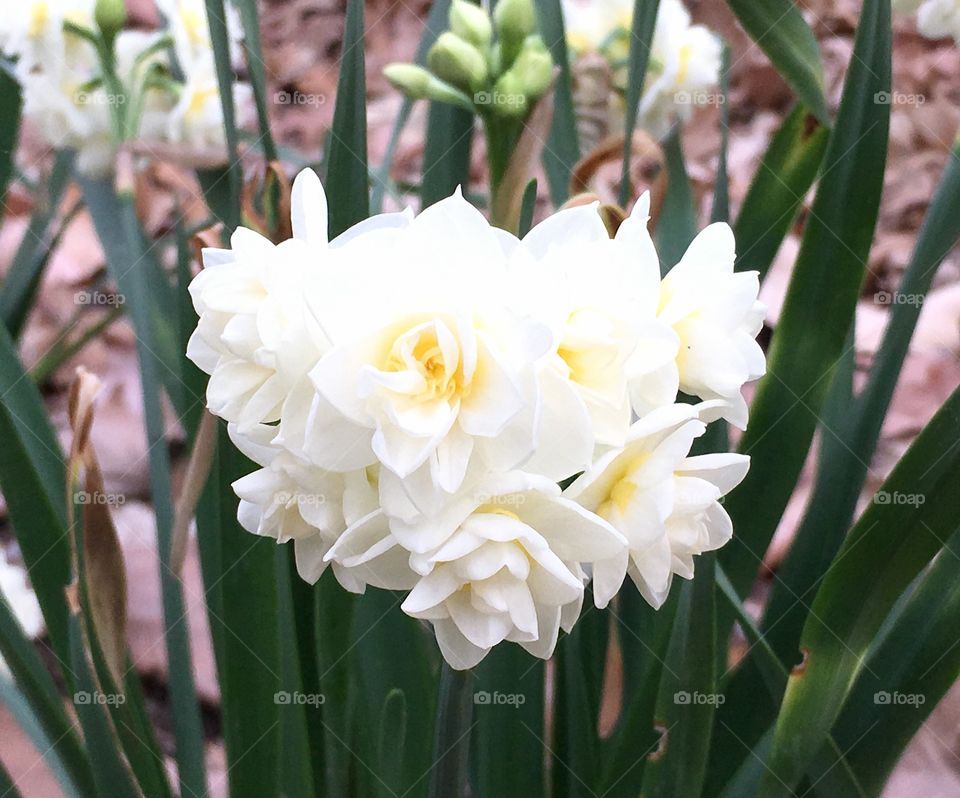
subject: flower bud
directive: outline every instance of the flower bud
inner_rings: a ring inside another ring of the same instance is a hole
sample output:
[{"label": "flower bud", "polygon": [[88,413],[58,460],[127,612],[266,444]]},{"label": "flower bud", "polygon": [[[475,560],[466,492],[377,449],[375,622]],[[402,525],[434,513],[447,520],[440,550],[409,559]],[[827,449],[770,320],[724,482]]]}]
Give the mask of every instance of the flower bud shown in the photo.
[{"label": "flower bud", "polygon": [[499,0],[494,10],[494,22],[497,34],[501,42],[502,60],[502,66],[507,69],[513,62],[519,52],[526,37],[535,32],[536,28],[536,14],[533,0]]},{"label": "flower bud", "polygon": [[496,115],[518,118],[526,117],[529,105],[523,78],[512,69],[502,75],[496,82],[492,96],[494,98],[493,111]]},{"label": "flower bud", "polygon": [[549,87],[553,77],[553,61],[541,38],[537,36],[530,36],[526,40],[520,52],[509,71],[516,73],[523,83],[525,93],[532,99],[536,99],[543,95]]},{"label": "flower bud", "polygon": [[472,111],[473,103],[467,95],[437,78],[425,69],[416,65],[403,63],[395,63],[384,67],[384,75],[394,87],[413,99],[429,99],[454,105]]},{"label": "flower bud", "polygon": [[105,40],[110,43],[123,28],[126,22],[127,15],[124,0],[97,0],[94,12],[94,19]]},{"label": "flower bud", "polygon": [[391,63],[384,68],[383,74],[392,85],[405,94],[415,99],[425,99],[429,84],[432,77],[431,73],[424,68],[414,64],[402,63]]},{"label": "flower bud", "polygon": [[473,92],[483,88],[488,78],[488,65],[485,56],[471,44],[450,31],[442,33],[428,53],[428,64],[435,75],[442,80],[464,91]]},{"label": "flower bud", "polygon": [[449,22],[451,31],[458,36],[484,52],[489,48],[492,38],[492,23],[486,10],[467,0],[453,0],[449,14]]}]

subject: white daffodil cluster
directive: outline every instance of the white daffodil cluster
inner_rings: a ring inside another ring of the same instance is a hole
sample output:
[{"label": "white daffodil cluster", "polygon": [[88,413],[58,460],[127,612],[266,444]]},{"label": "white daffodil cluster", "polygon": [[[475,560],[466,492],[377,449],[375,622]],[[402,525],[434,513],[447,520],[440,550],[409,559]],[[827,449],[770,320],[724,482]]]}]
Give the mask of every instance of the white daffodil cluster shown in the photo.
[{"label": "white daffodil cluster", "polygon": [[[85,0],[26,0],[11,5],[0,19],[0,52],[14,62],[14,74],[23,87],[24,115],[54,148],[70,148],[78,151],[78,170],[96,177],[110,172],[120,142],[134,137],[146,143],[173,144],[212,156],[226,157],[223,118],[204,0],[156,0],[166,26],[156,31],[124,30],[122,3],[113,17],[103,11],[112,4]],[[227,20],[234,50],[239,45],[239,26],[233,17]],[[234,83],[235,101],[244,103],[250,87]]]},{"label": "white daffodil cluster", "polygon": [[933,40],[951,37],[956,43],[960,44],[960,0],[894,0],[893,6],[896,11],[907,14],[916,13],[918,30],[925,37]]},{"label": "white daffodil cluster", "polygon": [[[715,88],[719,81],[722,48],[719,39],[704,26],[691,24],[690,14],[681,0],[661,0],[650,50],[647,75],[639,106],[638,125],[656,137],[663,137],[676,121],[688,119],[696,106],[720,102]],[[634,5],[633,0],[561,0],[568,45],[577,56],[598,52],[606,57],[614,71],[615,83],[624,88]]]},{"label": "white daffodil cluster", "polygon": [[[204,268],[189,287],[199,318],[187,355],[209,375],[208,409],[225,420],[234,443],[261,468],[235,482],[241,526],[253,533],[293,543],[301,577],[314,583],[329,564],[345,589],[361,593],[367,585],[409,592],[402,609],[432,624],[444,656],[455,669],[471,668],[501,641],[515,641],[540,658],[551,655],[560,629],[569,630],[578,617],[590,575],[597,605],[609,603],[628,573],[652,605],[660,606],[675,574],[692,577],[694,555],[723,546],[733,531],[719,500],[747,473],[748,457],[727,453],[690,456],[691,445],[711,421],[722,417],[741,428],[748,422],[742,387],[765,372],[764,356],[755,339],[763,320],[756,273],[734,273],[734,238],[727,224],[715,224],[703,230],[665,279],[647,227],[649,199],[645,194],[611,240],[595,204],[561,210],[521,239],[491,226],[459,193],[419,213],[390,213],[371,218],[328,241],[326,196],[316,174],[304,170],[293,183],[292,239],[276,245],[247,229],[237,229],[227,250],[205,250]],[[700,404],[678,403],[680,392],[700,398]]]}]

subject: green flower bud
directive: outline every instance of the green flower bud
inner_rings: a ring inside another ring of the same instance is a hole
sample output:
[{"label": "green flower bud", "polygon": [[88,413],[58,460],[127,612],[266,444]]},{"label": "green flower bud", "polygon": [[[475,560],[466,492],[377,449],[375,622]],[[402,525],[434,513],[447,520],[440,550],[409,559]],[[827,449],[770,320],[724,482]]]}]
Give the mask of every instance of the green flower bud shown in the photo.
[{"label": "green flower bud", "polygon": [[127,13],[123,0],[97,0],[94,11],[94,19],[105,40],[110,44],[126,23]]},{"label": "green flower bud", "polygon": [[482,51],[486,51],[490,46],[493,32],[491,20],[486,10],[467,0],[453,0],[449,14],[449,22],[451,31],[461,38],[475,46]]},{"label": "green flower bud", "polygon": [[473,103],[467,95],[437,78],[424,68],[412,64],[394,63],[384,68],[384,74],[388,81],[396,88],[413,99],[428,99],[451,104],[472,112],[474,108]]},{"label": "green flower bud", "polygon": [[482,88],[488,80],[489,69],[485,56],[471,44],[450,31],[442,33],[428,53],[428,63],[434,74],[442,80],[467,92],[474,92]]},{"label": "green flower bud", "polygon": [[520,75],[511,69],[500,77],[495,84],[493,92],[478,94],[478,105],[489,105],[493,113],[499,116],[518,118],[525,117],[529,109],[529,99],[525,90],[524,81]]},{"label": "green flower bud", "polygon": [[499,0],[494,10],[494,23],[497,34],[501,41],[502,55],[502,66],[507,69],[513,62],[519,52],[526,37],[535,32],[537,25],[535,8],[532,0]]},{"label": "green flower bud", "polygon": [[429,71],[422,67],[413,64],[403,63],[391,63],[384,68],[383,74],[392,85],[405,94],[415,99],[425,99],[430,80],[434,78]]},{"label": "green flower bud", "polygon": [[553,61],[550,55],[539,36],[530,36],[526,41],[509,72],[514,72],[522,80],[526,94],[533,100],[537,99],[543,95],[549,87],[553,78]]}]

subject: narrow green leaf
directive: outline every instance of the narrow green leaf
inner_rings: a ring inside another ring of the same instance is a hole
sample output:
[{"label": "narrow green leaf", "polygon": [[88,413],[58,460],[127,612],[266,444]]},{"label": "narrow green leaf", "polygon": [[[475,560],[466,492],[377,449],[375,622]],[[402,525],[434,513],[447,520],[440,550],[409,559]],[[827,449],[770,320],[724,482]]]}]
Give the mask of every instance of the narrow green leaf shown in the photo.
[{"label": "narrow green leaf", "polygon": [[[362,746],[359,750],[364,760],[371,763],[381,761],[384,755],[377,738],[368,731],[377,728],[390,695],[400,691],[403,696],[405,734],[401,751],[392,751],[394,777],[388,782],[384,773],[369,774],[370,792],[381,791],[385,782],[397,787],[396,794],[414,798],[425,796],[429,780],[427,775],[432,763],[432,737],[435,718],[437,657],[436,644],[420,623],[406,615],[400,608],[404,595],[377,589],[369,589],[356,603],[353,613],[353,629],[350,636],[349,655],[341,662],[357,689],[355,701],[357,733]],[[330,701],[343,701],[343,693],[328,696]],[[343,593],[343,589],[335,582],[331,587]],[[400,746],[402,741],[396,740],[390,744]],[[403,657],[396,656],[396,651],[403,651]]]},{"label": "narrow green leaf", "polygon": [[669,183],[655,232],[655,237],[662,270],[664,274],[677,264],[698,231],[693,196],[684,160],[680,127],[675,127],[664,144]]},{"label": "narrow green leaf", "polygon": [[720,86],[720,96],[722,100],[720,107],[720,144],[711,213],[711,222],[730,222],[729,193],[728,159],[729,139],[729,120],[730,46],[724,41],[721,57]]},{"label": "narrow green leaf", "polygon": [[[61,663],[69,662],[68,614],[64,591],[70,580],[70,559],[64,500],[66,496],[65,463],[55,434],[46,415],[40,393],[23,369],[6,328],[0,327],[0,440],[0,480],[10,519],[41,607],[54,650]],[[62,674],[71,688],[72,678],[67,668]]]},{"label": "narrow green leaf", "polygon": [[446,104],[431,102],[429,107],[421,187],[421,206],[425,208],[453,194],[459,186],[466,189],[469,183],[470,159],[474,127],[474,118],[470,113]]},{"label": "narrow green leaf", "polygon": [[715,592],[715,554],[699,556],[694,581],[683,583],[680,602],[659,690],[657,703],[658,717],[667,728],[668,740],[664,754],[645,768],[642,794],[654,796],[697,795],[701,793],[706,767],[715,710],[724,697],[717,691],[716,656],[717,638]]},{"label": "narrow green leaf", "polygon": [[364,3],[348,2],[342,46],[341,61],[333,123],[329,134],[326,164],[326,191],[333,200],[330,204],[330,238],[334,237],[369,216],[369,185],[367,142],[364,40]]},{"label": "narrow green leaf", "polygon": [[[0,702],[13,704],[12,695],[9,701],[4,694],[16,690],[27,708],[37,734],[43,735],[38,743],[39,751],[50,750],[50,759],[62,766],[62,771],[80,794],[93,791],[93,775],[88,757],[63,708],[62,700],[55,684],[43,662],[19,625],[4,597],[0,594],[0,655],[16,682],[16,687],[7,684],[6,678],[0,673]],[[62,669],[70,673],[70,667],[63,663]]]},{"label": "narrow green leaf", "polygon": [[238,7],[242,23],[244,36],[243,41],[251,87],[253,91],[259,127],[259,143],[262,147],[267,161],[274,161],[278,159],[277,149],[270,130],[267,90],[266,68],[262,57],[260,27],[257,5],[253,0],[234,0],[234,4]]},{"label": "narrow green leaf", "polygon": [[69,621],[71,648],[71,667],[76,675],[78,689],[74,696],[74,705],[84,732],[84,739],[93,764],[93,771],[96,787],[95,794],[102,798],[139,798],[140,794],[128,765],[123,757],[117,736],[108,714],[107,701],[117,701],[117,695],[102,692],[87,659],[86,634],[80,614],[71,614]]},{"label": "narrow green leaf", "polygon": [[[171,310],[165,318],[157,319],[158,304],[155,287],[156,272],[145,263],[149,252],[135,211],[132,194],[118,195],[109,181],[83,179],[83,188],[96,230],[108,258],[108,269],[125,300],[136,334],[146,426],[151,494],[156,515],[162,604],[167,632],[165,636],[181,788],[197,795],[205,795],[205,767],[203,757],[203,732],[193,676],[188,625],[183,621],[186,611],[180,579],[170,568],[173,516],[170,464],[161,400],[163,391],[162,375],[175,376],[183,396],[179,375],[179,355],[173,356],[176,372],[170,375],[171,366],[159,353],[178,346],[178,335],[173,324],[176,318],[175,299],[171,286],[165,285]],[[158,324],[162,325],[165,345],[158,339]]]},{"label": "narrow green leaf", "polygon": [[380,734],[377,759],[380,788],[378,792],[381,798],[392,798],[405,793],[403,783],[404,756],[407,743],[407,707],[404,691],[395,688],[388,693],[381,710],[379,722],[375,728],[379,728]]},{"label": "narrow green leaf", "polygon": [[825,124],[830,124],[823,89],[823,70],[818,43],[814,34],[804,19],[800,9],[792,0],[728,0],[729,5],[748,34],[764,51],[771,60],[779,73],[790,85],[801,101]]},{"label": "narrow green leaf", "polygon": [[6,204],[6,193],[14,171],[14,160],[18,140],[23,99],[20,84],[5,64],[0,69],[0,221],[2,221]]},{"label": "narrow green leaf", "polygon": [[653,609],[630,582],[624,585],[617,598],[618,605],[614,614],[623,664],[623,706],[615,729],[603,747],[602,795],[612,798],[634,798],[639,794],[646,765],[657,757],[664,741],[662,735],[664,727],[655,718],[656,699],[665,665],[666,652],[677,610],[680,591],[675,589],[659,611]]},{"label": "narrow green leaf", "polygon": [[[624,132],[624,151],[618,202],[625,207],[632,194],[630,178],[630,164],[633,147],[633,135],[637,124],[639,107],[644,88],[659,7],[659,0],[635,0],[633,13],[627,71],[626,112]],[[664,206],[663,212],[665,216],[668,210]],[[674,175],[671,171],[671,184]]]},{"label": "narrow green leaf", "polygon": [[580,160],[580,152],[572,90],[570,63],[561,4],[559,0],[536,0],[540,33],[550,52],[554,62],[561,70],[554,87],[554,104],[553,119],[542,160],[547,177],[550,195],[554,206],[559,207],[568,199],[570,179],[574,166]]},{"label": "narrow green leaf", "polygon": [[[495,647],[475,670],[476,677],[472,699],[476,726],[473,732],[474,782],[478,796],[522,795],[534,798],[545,795],[546,779],[544,756],[547,734],[544,726],[545,692],[545,665],[515,644],[503,644]],[[489,767],[489,762],[522,761],[524,767],[512,768]]]},{"label": "narrow green leaf", "polygon": [[878,211],[887,147],[890,106],[875,102],[876,93],[890,90],[890,7],[882,0],[870,0],[864,6],[837,120],[828,145],[823,174],[806,228],[798,258],[767,360],[768,375],[761,380],[754,399],[749,426],[741,441],[740,450],[753,458],[750,473],[725,504],[737,531],[733,541],[720,553],[720,561],[740,595],[745,593],[797,481],[830,383],[829,378],[839,359],[860,291]]},{"label": "narrow green leaf", "polygon": [[797,105],[777,130],[754,175],[734,226],[738,252],[736,268],[740,270],[757,270],[762,280],[772,264],[779,248],[794,222],[797,212],[819,169],[829,137],[829,130],[801,105]]},{"label": "narrow green leaf", "polygon": [[960,626],[960,535],[954,534],[913,593],[880,645],[872,652],[834,727],[834,738],[849,754],[850,762],[869,794],[878,794],[903,751],[960,674],[960,649],[955,632]]},{"label": "narrow green leaf", "polygon": [[[408,122],[415,100],[405,96],[393,125],[381,165],[373,174],[373,184],[370,204],[372,214],[382,212],[383,201],[390,179],[390,172],[402,132]],[[427,53],[445,27],[451,4],[450,0],[437,0],[431,4],[417,48],[412,62],[421,66],[425,66]]]},{"label": "narrow green leaf", "polygon": [[535,177],[529,181],[524,191],[518,230],[518,237],[523,238],[533,225],[533,220],[536,203],[538,182]]},{"label": "narrow green leaf", "polygon": [[354,755],[351,749],[351,741],[353,734],[353,692],[351,688],[353,660],[351,656],[353,617],[359,602],[358,597],[345,591],[336,580],[333,573],[327,570],[314,588],[317,656],[320,689],[327,700],[322,708],[326,743],[324,753],[326,796],[347,795]]},{"label": "narrow green leaf", "polygon": [[[234,230],[240,223],[241,216],[242,172],[238,150],[238,137],[233,91],[233,74],[227,18],[224,0],[205,0],[207,17],[217,76],[227,147],[227,165],[221,169],[207,171],[201,178],[201,185],[211,210],[221,219],[228,231]],[[215,203],[210,201],[212,187],[221,185],[221,190],[217,196],[224,201]]]},{"label": "narrow green leaf", "polygon": [[793,651],[803,623],[805,604],[797,601],[798,596],[807,602],[809,590],[835,555],[850,524],[880,433],[917,321],[924,297],[942,260],[960,238],[960,222],[955,211],[960,199],[960,147],[955,146],[921,229],[909,264],[897,293],[904,301],[892,302],[891,317],[866,386],[856,398],[851,401],[849,387],[837,401],[836,412],[826,412],[822,452],[819,458],[817,481],[807,511],[772,594],[766,620],[778,651],[786,653]]},{"label": "narrow green leaf", "polygon": [[0,794],[6,798],[21,798],[21,794],[15,785],[12,778],[6,769],[2,762],[0,762]]},{"label": "narrow green leaf", "polygon": [[280,694],[284,696],[305,696],[304,700],[283,702],[277,705],[279,723],[279,771],[281,779],[280,794],[308,798],[315,795],[315,782],[314,763],[311,756],[307,715],[321,713],[321,700],[319,696],[306,690],[301,671],[301,661],[295,616],[298,609],[294,603],[293,580],[298,578],[292,556],[292,549],[288,546],[278,550],[275,561],[279,644]]},{"label": "narrow green leaf", "polygon": [[589,789],[600,780],[602,768],[600,757],[599,719],[606,659],[608,650],[610,617],[607,612],[598,610],[593,606],[592,594],[584,599],[585,609],[573,630],[559,642],[556,653],[552,771],[554,788],[557,794],[572,797],[589,795]]},{"label": "narrow green leaf", "polygon": [[0,318],[14,339],[18,338],[33,304],[43,271],[70,217],[66,217],[56,233],[50,237],[49,229],[61,203],[62,197],[73,171],[74,153],[65,150],[57,153],[46,186],[46,191],[39,194],[26,229],[5,277],[0,294]]},{"label": "narrow green leaf", "polygon": [[764,795],[780,795],[797,781],[823,743],[854,682],[864,667],[864,658],[881,624],[907,586],[937,553],[956,528],[960,514],[960,491],[955,490],[960,474],[960,454],[954,434],[960,421],[960,394],[958,390],[931,420],[894,470],[845,541],[817,593],[800,641],[805,661],[792,672],[777,725],[771,760],[773,775],[764,781]]},{"label": "narrow green leaf", "polygon": [[[779,703],[788,678],[787,670],[743,605],[722,569],[718,567],[716,582],[721,595],[735,615],[750,646],[747,656],[754,661],[772,700]],[[807,776],[817,794],[828,796],[840,795],[860,796],[865,794],[844,757],[838,744],[831,738],[815,761]],[[732,758],[732,765],[742,758],[743,764],[734,774],[722,792],[725,797],[741,796],[747,798],[755,793],[763,774],[773,738],[772,725],[758,740],[752,750],[742,737],[737,738],[740,748]],[[733,732],[718,712],[719,731]],[[708,785],[704,794],[714,794],[721,791]],[[741,712],[747,711],[745,702],[739,704]],[[727,699],[737,700],[723,689]],[[756,689],[755,682],[750,688]]]},{"label": "narrow green leaf", "polygon": [[[85,775],[78,779],[70,774],[68,765],[64,761],[64,752],[46,733],[33,708],[9,678],[0,673],[0,704],[6,708],[12,718],[31,741],[38,755],[45,753],[45,763],[57,780],[58,784],[67,798],[76,798],[80,796],[96,795],[92,772],[87,756],[81,745],[78,737],[74,735],[71,745],[75,747],[84,763]],[[68,725],[68,730],[72,734],[72,730]]]},{"label": "narrow green leaf", "polygon": [[281,682],[277,621],[278,595],[274,557],[279,555],[275,541],[253,537],[236,522],[237,500],[231,483],[256,468],[231,445],[224,424],[220,424],[210,479],[197,509],[198,536],[209,619],[216,656],[230,792],[236,798],[258,798],[277,794],[280,782],[278,745],[281,736],[277,697]]},{"label": "narrow green leaf", "polygon": [[468,764],[472,723],[473,695],[473,674],[470,670],[456,671],[444,661],[441,671],[434,742],[433,764],[430,774],[429,798],[448,798],[466,795],[468,783]]}]

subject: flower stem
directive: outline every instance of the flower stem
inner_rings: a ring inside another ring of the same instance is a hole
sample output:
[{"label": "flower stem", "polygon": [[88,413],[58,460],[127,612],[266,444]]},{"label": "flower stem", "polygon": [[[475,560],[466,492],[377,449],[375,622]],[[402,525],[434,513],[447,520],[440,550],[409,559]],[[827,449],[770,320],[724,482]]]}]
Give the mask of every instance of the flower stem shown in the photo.
[{"label": "flower stem", "polygon": [[429,798],[465,798],[467,791],[470,739],[473,701],[472,692],[473,676],[471,671],[455,671],[445,661],[442,666],[434,744],[433,763],[429,792]]}]

